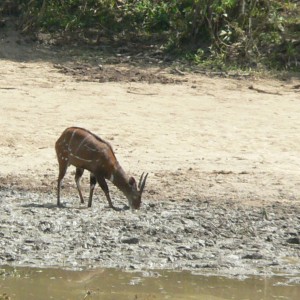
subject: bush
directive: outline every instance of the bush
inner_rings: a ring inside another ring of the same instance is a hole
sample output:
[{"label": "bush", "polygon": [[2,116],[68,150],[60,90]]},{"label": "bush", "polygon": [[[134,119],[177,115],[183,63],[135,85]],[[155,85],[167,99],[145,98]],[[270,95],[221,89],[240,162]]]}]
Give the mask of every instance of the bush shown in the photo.
[{"label": "bush", "polygon": [[151,0],[12,0],[6,0],[6,2],[17,4],[21,13],[20,24],[23,31],[45,31],[62,35],[71,33],[78,38],[87,36],[87,32],[92,32],[109,37],[127,39],[133,36],[145,36],[151,39],[153,35],[162,35],[165,50],[183,54],[195,63],[200,64],[206,61],[222,61],[222,66],[235,65],[250,67],[254,67],[261,64],[271,67],[294,69],[299,69],[299,49],[300,23],[299,19],[300,9],[298,1],[262,0],[171,0],[167,1]]}]

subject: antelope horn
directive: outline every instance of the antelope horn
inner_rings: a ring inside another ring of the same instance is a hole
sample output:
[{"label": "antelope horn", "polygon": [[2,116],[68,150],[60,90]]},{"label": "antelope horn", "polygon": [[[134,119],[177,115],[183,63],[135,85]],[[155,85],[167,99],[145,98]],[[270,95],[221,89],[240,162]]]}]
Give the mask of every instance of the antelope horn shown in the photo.
[{"label": "antelope horn", "polygon": [[143,172],[140,177],[138,185],[139,190],[141,188],[141,184],[144,176],[144,172]]},{"label": "antelope horn", "polygon": [[145,186],[147,177],[148,177],[148,173],[146,174],[144,178],[143,179],[144,172],[141,177],[139,187],[140,185],[140,193],[142,194],[143,191]]}]

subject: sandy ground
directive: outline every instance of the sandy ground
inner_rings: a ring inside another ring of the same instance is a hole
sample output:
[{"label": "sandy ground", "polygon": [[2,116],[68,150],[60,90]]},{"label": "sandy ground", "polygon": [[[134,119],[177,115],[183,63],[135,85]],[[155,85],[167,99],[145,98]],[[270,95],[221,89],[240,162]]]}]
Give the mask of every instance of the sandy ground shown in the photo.
[{"label": "sandy ground", "polygon": [[[299,134],[300,120],[299,89],[293,89],[297,81],[282,82],[273,80],[240,80],[213,78],[193,75],[186,75],[188,81],[180,84],[155,84],[122,82],[110,83],[81,82],[69,76],[59,73],[51,61],[37,60],[31,60],[22,62],[4,58],[0,61],[0,104],[1,110],[0,127],[0,172],[2,185],[11,184],[24,188],[46,188],[54,189],[57,175],[57,163],[54,150],[54,143],[65,128],[74,125],[84,127],[94,132],[111,143],[123,168],[137,177],[143,170],[150,173],[147,188],[149,197],[162,201],[167,198],[178,199],[194,197],[202,199],[213,197],[221,202],[225,199],[234,199],[245,202],[257,202],[283,200],[299,203],[300,157],[300,138]],[[248,87],[252,85],[269,93],[261,93]]]},{"label": "sandy ground", "polygon": [[[75,125],[89,129],[111,143],[123,168],[137,177],[144,171],[150,172],[143,200],[148,210],[153,205],[172,204],[173,210],[179,200],[183,203],[179,207],[189,213],[188,203],[200,202],[202,212],[202,202],[213,201],[214,207],[226,205],[230,217],[230,203],[251,207],[270,207],[274,204],[284,207],[282,214],[293,214],[293,224],[297,227],[297,214],[300,204],[300,134],[300,105],[299,80],[292,78],[285,81],[252,78],[248,79],[212,78],[196,74],[171,74],[169,69],[154,67],[142,68],[141,71],[173,78],[168,84],[124,80],[117,82],[102,82],[90,81],[88,76],[65,74],[57,64],[66,66],[69,62],[59,50],[23,43],[16,43],[16,36],[3,36],[0,51],[0,127],[0,188],[3,192],[0,202],[10,201],[11,195],[6,192],[18,190],[40,193],[45,192],[48,196],[46,202],[56,203],[55,191],[58,168],[54,148],[55,141],[66,127]],[[66,178],[62,197],[64,202],[78,207],[75,185],[73,179],[74,169],[70,168]],[[112,186],[112,198],[123,198]],[[106,201],[99,188],[94,196]],[[114,68],[124,70],[131,66],[123,64]],[[82,181],[85,188],[88,184],[87,173]],[[8,219],[13,207],[5,207]],[[300,229],[295,227],[293,233],[300,234]],[[161,213],[165,206],[161,206],[157,213]],[[104,69],[112,66],[104,65]]]}]

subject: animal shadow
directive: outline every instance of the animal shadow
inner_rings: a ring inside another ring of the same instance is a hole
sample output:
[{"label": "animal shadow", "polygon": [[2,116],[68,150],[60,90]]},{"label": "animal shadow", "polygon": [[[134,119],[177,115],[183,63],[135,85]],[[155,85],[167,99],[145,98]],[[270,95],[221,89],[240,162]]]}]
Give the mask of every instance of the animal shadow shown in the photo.
[{"label": "animal shadow", "polygon": [[21,207],[28,208],[45,208],[52,209],[57,207],[57,205],[53,203],[45,203],[41,204],[33,203],[30,203],[26,204],[22,204]]}]

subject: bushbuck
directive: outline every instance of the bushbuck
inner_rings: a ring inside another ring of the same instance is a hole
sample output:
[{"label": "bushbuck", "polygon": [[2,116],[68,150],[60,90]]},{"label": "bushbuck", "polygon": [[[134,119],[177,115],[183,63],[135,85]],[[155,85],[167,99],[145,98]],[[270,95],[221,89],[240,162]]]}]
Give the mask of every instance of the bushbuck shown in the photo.
[{"label": "bushbuck", "polygon": [[55,145],[56,152],[59,165],[59,171],[57,187],[57,205],[60,206],[60,196],[61,184],[69,165],[76,166],[75,180],[79,194],[81,203],[85,203],[81,191],[80,184],[80,180],[85,169],[90,171],[90,192],[89,196],[88,207],[91,207],[94,189],[97,182],[105,193],[110,208],[116,209],[113,205],[110,196],[106,180],[110,180],[116,187],[124,193],[128,200],[130,208],[135,209],[139,209],[141,204],[141,199],[148,173],[144,177],[144,173],[140,176],[138,187],[134,178],[127,175],[122,168],[117,159],[110,144],[91,132],[85,129],[77,127],[69,127],[63,132],[57,141]]}]

